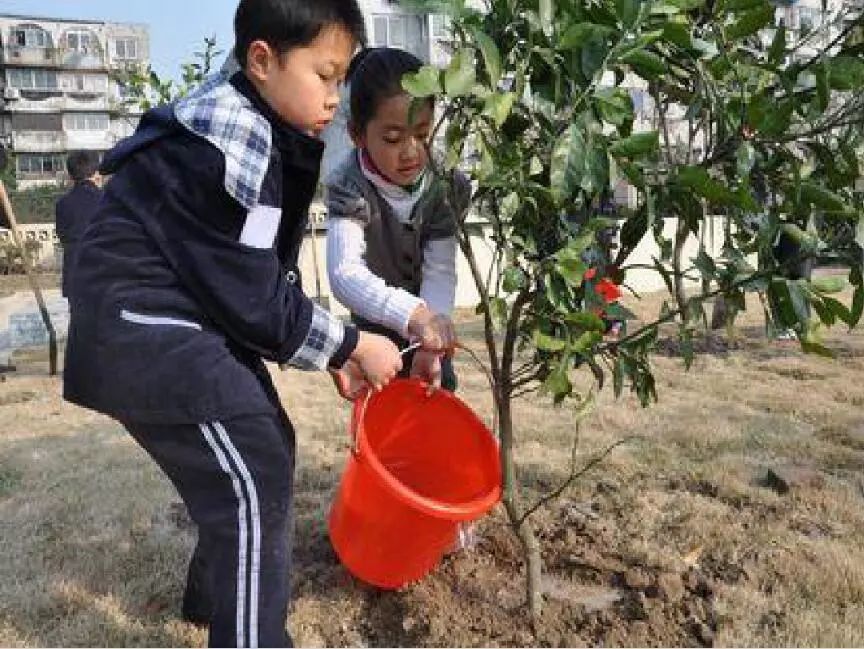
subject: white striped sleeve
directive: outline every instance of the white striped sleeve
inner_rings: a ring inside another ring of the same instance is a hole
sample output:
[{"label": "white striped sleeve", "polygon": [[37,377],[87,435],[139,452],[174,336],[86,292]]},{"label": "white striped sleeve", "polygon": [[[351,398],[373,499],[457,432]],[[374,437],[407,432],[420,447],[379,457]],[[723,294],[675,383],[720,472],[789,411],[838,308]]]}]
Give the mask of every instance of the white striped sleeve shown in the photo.
[{"label": "white striped sleeve", "polygon": [[423,278],[420,291],[420,296],[432,312],[451,315],[454,308],[457,278],[456,267],[457,242],[455,237],[447,237],[440,239],[432,239],[427,242],[424,249],[423,272]]},{"label": "white striped sleeve", "polygon": [[332,292],[336,299],[354,314],[368,320],[382,325],[406,337],[407,327],[411,316],[418,306],[424,304],[423,300],[400,288],[391,286],[370,271],[364,259],[365,249],[365,237],[363,225],[356,220],[345,218],[333,218],[328,221],[327,246],[327,269]]}]

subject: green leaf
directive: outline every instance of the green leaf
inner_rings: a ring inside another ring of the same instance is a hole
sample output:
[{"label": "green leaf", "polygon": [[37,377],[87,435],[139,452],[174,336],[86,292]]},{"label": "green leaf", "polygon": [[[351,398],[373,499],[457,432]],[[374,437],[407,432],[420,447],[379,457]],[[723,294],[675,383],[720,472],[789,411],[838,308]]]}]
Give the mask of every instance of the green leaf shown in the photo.
[{"label": "green leaf", "polygon": [[609,49],[604,39],[595,37],[586,42],[581,51],[581,66],[583,74],[590,79],[602,67],[608,53]]},{"label": "green leaf", "polygon": [[722,0],[719,8],[723,13],[734,12],[740,12],[765,7],[765,0]]},{"label": "green leaf", "polygon": [[756,160],[756,153],[753,145],[746,141],[738,150],[736,157],[736,164],[739,177],[744,178],[748,178],[752,170]]},{"label": "green leaf", "polygon": [[862,270],[860,266],[856,266],[851,269],[850,274],[850,281],[855,287],[851,312],[851,317],[852,323],[849,324],[850,328],[856,326],[864,313],[864,277],[862,277]]},{"label": "green leaf", "polygon": [[638,17],[641,3],[640,0],[615,0],[616,14],[623,25],[628,28],[633,26]]},{"label": "green leaf", "polygon": [[585,170],[586,143],[584,134],[579,126],[572,124],[558,140],[553,149],[551,162],[550,181],[550,187],[554,199],[559,203],[569,198],[573,192],[581,183]]},{"label": "green leaf", "polygon": [[497,127],[501,127],[510,115],[516,98],[515,94],[510,92],[506,93],[495,92],[488,97],[485,103],[483,114],[491,118]]},{"label": "green leaf", "polygon": [[857,57],[843,55],[828,60],[826,64],[831,88],[842,91],[855,90],[864,86],[864,60]]},{"label": "green leaf", "polygon": [[603,320],[596,314],[589,312],[576,312],[565,315],[565,321],[569,324],[579,328],[591,331],[595,331],[604,332],[606,326]]},{"label": "green leaf", "polygon": [[818,207],[829,210],[838,211],[845,211],[847,206],[843,198],[830,190],[820,185],[810,181],[803,181],[800,186],[800,196],[803,202]]},{"label": "green leaf", "polygon": [[633,50],[625,54],[621,57],[621,61],[631,66],[637,74],[647,80],[651,80],[655,79],[667,71],[667,67],[664,61],[654,53],[643,50]]},{"label": "green leaf", "polygon": [[518,267],[508,267],[503,274],[502,286],[503,290],[508,293],[514,293],[518,291],[524,286],[527,279],[524,271]]},{"label": "green leaf", "polygon": [[614,142],[609,147],[609,151],[611,155],[620,158],[632,158],[649,153],[655,150],[659,147],[659,131],[647,131],[645,132],[640,132]]},{"label": "green leaf", "polygon": [[558,405],[561,401],[572,393],[572,384],[567,375],[566,370],[560,369],[556,369],[547,378],[543,385],[544,390],[553,396],[553,400]]},{"label": "green leaf", "polygon": [[805,338],[801,340],[801,345],[802,349],[805,353],[809,353],[832,359],[836,358],[836,353],[831,350],[821,343],[820,342],[810,341]]},{"label": "green leaf", "polygon": [[662,34],[664,40],[685,49],[689,49],[693,48],[693,43],[690,32],[687,24],[672,22],[668,22],[664,27]]},{"label": "green leaf", "polygon": [[737,203],[737,196],[720,182],[712,178],[704,168],[693,166],[679,168],[676,182],[682,187],[693,190],[700,196],[707,199],[713,203],[721,205],[729,205]]},{"label": "green leaf", "polygon": [[534,334],[533,340],[536,347],[541,350],[555,353],[562,351],[567,348],[569,342],[548,335],[543,333],[538,330]]},{"label": "green leaf", "polygon": [[587,267],[580,257],[567,254],[562,254],[564,251],[558,254],[555,269],[556,271],[570,286],[577,287],[582,284]]},{"label": "green leaf", "polygon": [[851,328],[855,326],[855,324],[851,310],[847,308],[844,304],[833,298],[827,297],[823,297],[822,302],[826,305],[836,318],[840,320]]},{"label": "green leaf", "polygon": [[529,173],[532,177],[540,175],[544,170],[542,162],[536,155],[531,158],[529,169]]},{"label": "green leaf", "polygon": [[815,277],[810,280],[811,288],[818,293],[825,295],[826,294],[835,294],[843,291],[848,285],[844,277],[837,276],[825,276],[821,277]]},{"label": "green leaf", "polygon": [[702,8],[705,4],[705,0],[667,0],[667,3],[683,11],[690,11]]},{"label": "green leaf", "polygon": [[714,279],[717,273],[717,268],[713,259],[709,256],[704,248],[700,248],[698,255],[694,260],[694,266],[701,272],[703,279]]},{"label": "green leaf", "polygon": [[431,66],[425,66],[418,71],[419,72],[406,74],[402,80],[402,88],[413,97],[418,98],[423,98],[442,93],[441,78],[441,74],[439,69]]},{"label": "green leaf", "polygon": [[453,58],[444,75],[444,88],[447,96],[453,98],[463,96],[469,94],[476,82],[476,71],[473,58],[470,52],[466,50],[461,50]]},{"label": "green leaf", "polygon": [[492,38],[482,31],[478,29],[472,33],[481,52],[492,87],[496,87],[501,77],[502,70],[500,53],[499,49]]},{"label": "green leaf", "polygon": [[577,49],[582,47],[589,41],[593,39],[598,39],[605,40],[616,31],[612,28],[603,25],[587,23],[578,23],[569,27],[560,40],[559,47],[563,49]]},{"label": "green leaf", "polygon": [[582,334],[579,337],[572,346],[572,351],[581,354],[588,352],[591,348],[603,339],[603,334],[598,331],[587,331]]},{"label": "green leaf", "polygon": [[830,91],[827,66],[821,65],[817,65],[814,70],[816,78],[816,104],[820,114],[825,112],[829,106]]},{"label": "green leaf", "polygon": [[634,111],[632,99],[629,93],[625,90],[621,88],[613,88],[605,87],[598,90],[595,96],[595,103],[598,111],[602,119],[607,122],[616,126],[620,126],[633,120],[634,116]]},{"label": "green leaf", "polygon": [[501,201],[500,210],[500,218],[504,221],[509,221],[515,216],[519,208],[519,196],[515,191],[510,193]]},{"label": "green leaf", "polygon": [[763,6],[743,13],[737,21],[727,28],[726,33],[727,37],[732,40],[740,40],[750,36],[769,25],[773,24],[775,16],[775,10],[774,6],[767,2],[763,2]]},{"label": "green leaf", "polygon": [[786,50],[787,32],[785,25],[782,25],[776,29],[774,37],[768,53],[769,62],[775,65],[782,64]]}]

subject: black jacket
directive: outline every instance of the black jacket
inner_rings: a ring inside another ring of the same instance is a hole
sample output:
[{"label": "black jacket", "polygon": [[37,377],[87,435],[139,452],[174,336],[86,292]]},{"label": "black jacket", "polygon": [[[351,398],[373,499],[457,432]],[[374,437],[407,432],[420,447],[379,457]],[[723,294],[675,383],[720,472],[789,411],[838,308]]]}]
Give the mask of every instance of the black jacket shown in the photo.
[{"label": "black jacket", "polygon": [[63,246],[63,270],[62,291],[64,296],[69,297],[70,279],[73,273],[78,245],[86,229],[96,212],[102,193],[100,189],[90,180],[78,181],[66,194],[64,194],[58,201],[55,207],[56,223],[56,233]]},{"label": "black jacket", "polygon": [[357,333],[312,303],[296,283],[296,263],[317,181],[323,144],[281,122],[241,73],[229,81],[216,79],[177,105],[158,108],[144,116],[136,134],[107,154],[102,170],[113,175],[98,211],[81,244],[74,285],[63,396],[69,400],[124,420],[169,424],[205,422],[274,411],[274,391],[261,358],[306,369],[341,367],[356,345]]}]

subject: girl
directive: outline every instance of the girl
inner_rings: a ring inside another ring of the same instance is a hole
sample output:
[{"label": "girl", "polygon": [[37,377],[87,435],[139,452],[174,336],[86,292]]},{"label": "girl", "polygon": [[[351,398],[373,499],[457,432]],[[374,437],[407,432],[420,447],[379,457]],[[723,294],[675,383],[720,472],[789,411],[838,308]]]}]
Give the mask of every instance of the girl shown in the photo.
[{"label": "girl", "polygon": [[[419,70],[423,63],[413,55],[398,49],[379,48],[360,52],[349,71],[350,105],[348,132],[355,147],[326,181],[329,217],[327,247],[328,272],[334,296],[351,311],[353,320],[364,330],[384,334],[404,349],[412,340],[421,340],[424,347],[405,360],[403,375],[408,374],[453,391],[457,386],[449,353],[431,350],[452,350],[456,342],[451,317],[456,289],[456,214],[447,201],[445,191],[429,167],[427,147],[434,116],[434,103],[432,99],[411,111],[412,98],[401,89],[403,75]],[[467,204],[468,179],[459,175],[460,213]]]}]

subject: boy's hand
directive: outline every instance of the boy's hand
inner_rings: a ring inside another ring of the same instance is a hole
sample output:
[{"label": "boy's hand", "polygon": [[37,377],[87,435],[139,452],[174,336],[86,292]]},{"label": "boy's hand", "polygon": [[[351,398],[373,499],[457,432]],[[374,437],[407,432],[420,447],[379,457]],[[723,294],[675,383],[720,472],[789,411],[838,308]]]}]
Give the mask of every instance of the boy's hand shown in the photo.
[{"label": "boy's hand", "polygon": [[408,326],[408,333],[411,338],[419,341],[425,351],[452,353],[457,341],[455,330],[452,320],[444,314],[435,314],[424,306],[420,306],[413,313]]},{"label": "boy's hand", "polygon": [[432,352],[422,349],[415,352],[410,375],[420,379],[429,384],[430,388],[434,390],[440,388],[442,371],[441,362],[441,354],[438,352]]},{"label": "boy's hand", "polygon": [[402,370],[402,357],[396,345],[386,337],[361,331],[359,335],[358,343],[350,358],[357,366],[365,379],[373,389],[379,391],[391,381]]},{"label": "boy's hand", "polygon": [[350,401],[355,400],[364,387],[368,385],[363,373],[359,366],[353,360],[348,360],[342,368],[338,370],[329,370],[335,386],[340,396]]}]

